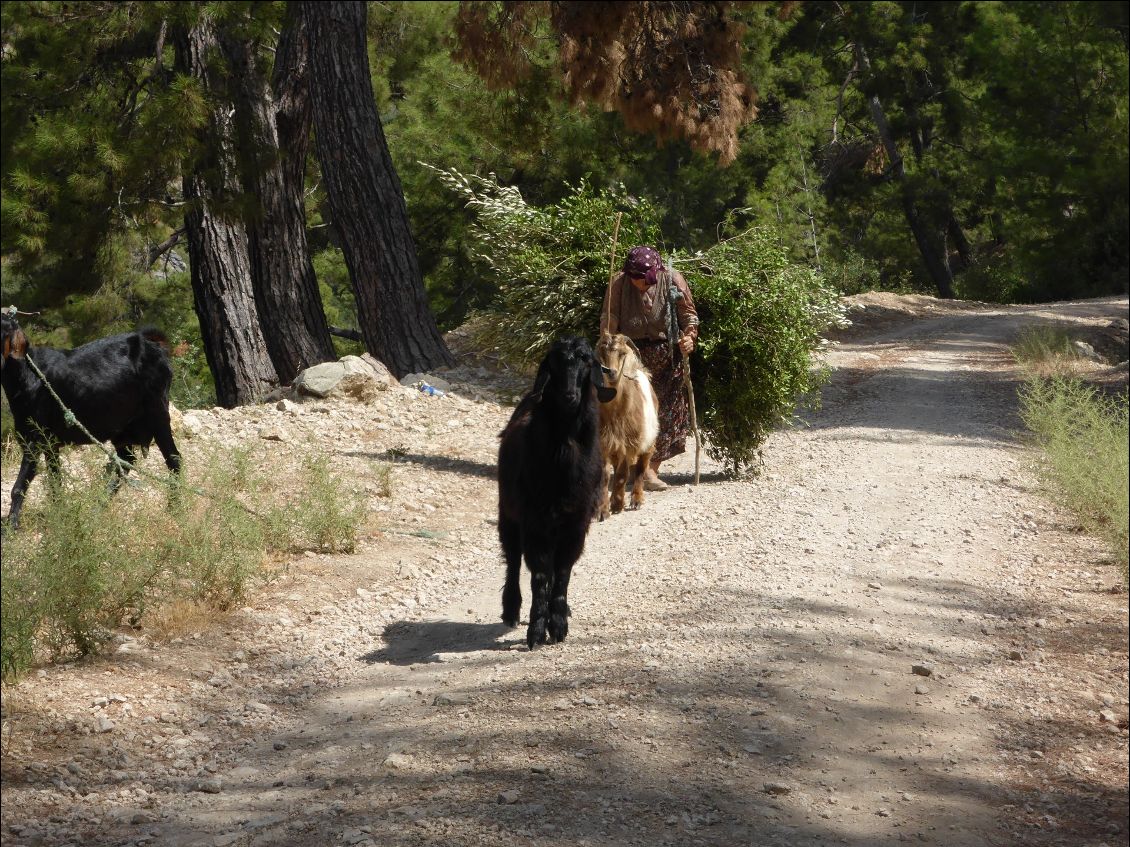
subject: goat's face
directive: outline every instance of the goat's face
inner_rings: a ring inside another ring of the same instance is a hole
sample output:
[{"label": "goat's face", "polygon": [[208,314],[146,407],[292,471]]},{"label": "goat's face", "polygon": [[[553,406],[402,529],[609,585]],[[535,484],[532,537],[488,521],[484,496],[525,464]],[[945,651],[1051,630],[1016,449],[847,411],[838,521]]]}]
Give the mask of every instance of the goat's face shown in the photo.
[{"label": "goat's face", "polygon": [[18,324],[15,318],[5,313],[0,320],[2,324],[2,331],[0,331],[0,345],[2,345],[2,359],[0,359],[0,370],[10,357],[20,359],[24,358],[28,343],[26,336]]},{"label": "goat's face", "polygon": [[601,337],[596,350],[597,356],[608,375],[612,386],[618,387],[621,379],[625,377],[633,379],[642,365],[638,349],[632,341],[627,336],[620,334],[613,335],[606,333]]},{"label": "goat's face", "polygon": [[540,365],[533,391],[540,399],[547,399],[563,413],[574,413],[588,399],[590,388],[595,388],[598,399],[602,402],[607,402],[615,396],[615,389],[605,386],[601,365],[588,342],[580,336],[556,341]]}]

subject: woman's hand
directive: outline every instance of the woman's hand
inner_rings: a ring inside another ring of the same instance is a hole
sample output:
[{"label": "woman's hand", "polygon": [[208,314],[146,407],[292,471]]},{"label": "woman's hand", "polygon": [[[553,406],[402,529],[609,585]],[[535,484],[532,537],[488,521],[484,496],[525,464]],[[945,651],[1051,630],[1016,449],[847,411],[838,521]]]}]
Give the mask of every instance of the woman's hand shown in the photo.
[{"label": "woman's hand", "polygon": [[684,355],[689,356],[693,351],[695,344],[694,340],[690,335],[682,334],[679,340],[679,346]]}]

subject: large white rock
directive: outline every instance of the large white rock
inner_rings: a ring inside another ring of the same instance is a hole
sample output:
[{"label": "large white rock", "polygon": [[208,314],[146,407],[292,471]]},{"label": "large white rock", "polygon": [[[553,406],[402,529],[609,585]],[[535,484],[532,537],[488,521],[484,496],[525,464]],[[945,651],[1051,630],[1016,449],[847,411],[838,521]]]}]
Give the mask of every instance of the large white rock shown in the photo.
[{"label": "large white rock", "polygon": [[299,392],[317,397],[344,396],[367,402],[375,399],[379,391],[385,390],[396,382],[384,366],[366,353],[366,357],[346,356],[339,361],[323,363],[304,370],[296,377],[295,386]]}]

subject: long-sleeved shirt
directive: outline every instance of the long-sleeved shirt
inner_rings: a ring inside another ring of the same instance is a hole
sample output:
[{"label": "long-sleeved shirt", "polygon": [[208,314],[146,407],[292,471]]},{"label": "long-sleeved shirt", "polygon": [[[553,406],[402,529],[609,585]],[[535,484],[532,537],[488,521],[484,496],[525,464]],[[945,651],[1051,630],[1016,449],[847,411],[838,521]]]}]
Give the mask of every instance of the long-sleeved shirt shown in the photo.
[{"label": "long-sleeved shirt", "polygon": [[633,285],[627,275],[622,273],[614,279],[607,290],[601,314],[600,333],[621,333],[636,341],[668,341],[668,326],[667,305],[669,297],[667,275],[683,295],[674,305],[680,332],[697,341],[699,320],[690,290],[682,274],[675,270],[666,270],[660,274],[659,282],[642,292]]}]

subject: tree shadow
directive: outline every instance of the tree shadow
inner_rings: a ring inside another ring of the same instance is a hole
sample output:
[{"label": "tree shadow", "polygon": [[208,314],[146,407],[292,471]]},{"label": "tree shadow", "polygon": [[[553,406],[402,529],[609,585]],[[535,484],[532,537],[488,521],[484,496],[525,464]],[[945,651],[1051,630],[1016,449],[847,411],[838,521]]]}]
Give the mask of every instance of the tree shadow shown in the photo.
[{"label": "tree shadow", "polygon": [[497,476],[497,465],[459,458],[411,453],[391,449],[378,453],[363,451],[342,451],[341,455],[351,457],[363,458],[395,464],[413,464],[420,465],[432,470],[494,480]]}]

